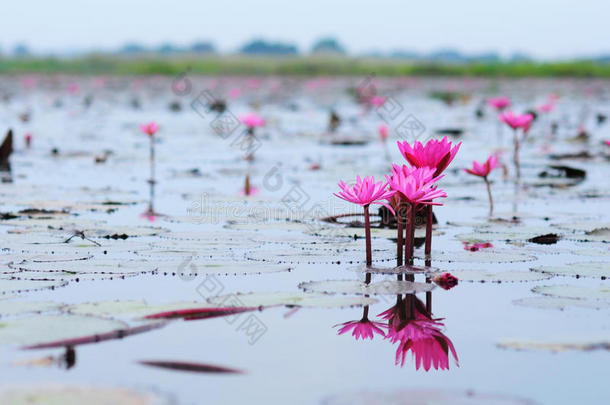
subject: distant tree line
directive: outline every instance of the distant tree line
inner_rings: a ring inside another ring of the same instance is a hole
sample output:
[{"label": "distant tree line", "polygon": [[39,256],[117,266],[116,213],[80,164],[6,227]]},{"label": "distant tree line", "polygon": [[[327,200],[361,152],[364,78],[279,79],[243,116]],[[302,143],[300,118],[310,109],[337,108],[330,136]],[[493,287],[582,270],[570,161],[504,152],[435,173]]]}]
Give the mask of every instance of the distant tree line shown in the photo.
[{"label": "distant tree line", "polygon": [[[454,49],[443,49],[426,53],[400,49],[390,52],[373,51],[358,55],[363,57],[390,59],[409,60],[421,62],[444,63],[466,63],[475,62],[479,63],[522,62],[532,62],[533,58],[523,52],[517,52],[506,59],[496,52],[487,52],[476,54],[467,54]],[[334,37],[325,37],[316,41],[309,50],[302,52],[296,44],[288,42],[274,41],[258,38],[249,41],[237,49],[236,54],[259,56],[294,56],[303,54],[324,55],[347,55],[346,48]],[[219,53],[213,42],[201,40],[195,42],[188,46],[180,46],[167,42],[155,47],[146,46],[135,42],[127,43],[118,50],[110,53],[129,56],[150,55],[179,55],[186,54],[213,55]],[[11,52],[5,53],[4,56],[12,56],[16,58],[27,58],[34,55],[25,43],[19,43],[12,48]],[[603,54],[587,58],[579,58],[575,60],[585,60],[600,63],[610,63],[610,54]],[[0,48],[0,57],[3,52]]]}]

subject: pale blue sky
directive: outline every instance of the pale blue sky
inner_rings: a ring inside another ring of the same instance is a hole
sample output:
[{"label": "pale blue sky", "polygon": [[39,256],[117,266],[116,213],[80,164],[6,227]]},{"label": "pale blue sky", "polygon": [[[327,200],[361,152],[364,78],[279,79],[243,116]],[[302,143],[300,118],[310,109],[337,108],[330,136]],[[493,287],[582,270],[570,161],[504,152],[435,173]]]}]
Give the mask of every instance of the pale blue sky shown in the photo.
[{"label": "pale blue sky", "polygon": [[543,58],[578,56],[610,52],[610,32],[608,21],[610,14],[610,1],[604,0],[521,0],[502,2],[489,0],[431,1],[385,0],[308,0],[304,1],[274,0],[247,1],[243,0],[218,1],[171,0],[3,0],[0,6],[0,48],[7,51],[18,42],[25,42],[36,51],[63,51],[69,49],[111,49],[133,40],[148,45],[158,45],[167,41],[184,46],[198,39],[213,41],[221,51],[233,51],[247,40],[256,37],[295,42],[302,50],[309,50],[312,43],[321,36],[337,36],[351,52],[364,52],[374,49],[387,51],[399,48],[426,51],[450,47],[466,52],[498,51],[506,55],[518,50]]}]

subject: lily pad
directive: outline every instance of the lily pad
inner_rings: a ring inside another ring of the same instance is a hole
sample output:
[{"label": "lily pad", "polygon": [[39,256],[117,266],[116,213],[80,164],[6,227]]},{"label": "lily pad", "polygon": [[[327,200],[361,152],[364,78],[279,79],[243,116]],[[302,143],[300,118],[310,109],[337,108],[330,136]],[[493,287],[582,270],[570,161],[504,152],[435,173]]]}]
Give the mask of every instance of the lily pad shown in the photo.
[{"label": "lily pad", "polygon": [[0,344],[12,344],[24,346],[85,336],[94,335],[120,330],[127,329],[127,325],[120,321],[86,316],[68,315],[40,315],[10,321],[0,322]]},{"label": "lily pad", "polygon": [[564,310],[568,308],[599,309],[606,309],[610,308],[610,302],[602,301],[583,300],[581,299],[546,296],[539,297],[529,297],[520,299],[513,301],[513,304],[531,308]]},{"label": "lily pad", "polygon": [[10,279],[4,278],[0,280],[0,294],[4,295],[5,294],[29,292],[46,289],[53,289],[65,286],[68,283],[64,281],[50,281],[28,280]]},{"label": "lily pad", "polygon": [[25,314],[30,313],[38,313],[54,311],[58,310],[66,304],[48,301],[38,301],[40,302],[32,301],[10,300],[2,300],[0,303],[0,317]]},{"label": "lily pad", "polygon": [[559,352],[574,351],[610,350],[610,341],[605,340],[595,341],[569,342],[561,342],[557,343],[553,342],[538,342],[532,341],[506,340],[498,343],[496,346],[507,349],[513,349],[519,351],[550,351],[555,353]]},{"label": "lily pad", "polygon": [[254,261],[218,261],[206,259],[186,257],[179,261],[157,262],[157,269],[159,274],[168,275],[175,275],[193,278],[199,275],[207,275],[211,274],[218,275],[237,275],[274,273],[291,271],[293,268],[288,265],[258,262]]},{"label": "lily pad", "polygon": [[205,306],[208,304],[195,302],[179,302],[164,304],[148,304],[142,300],[120,300],[118,301],[104,301],[79,304],[66,307],[65,311],[75,315],[94,316],[109,318],[115,318],[132,320],[135,319],[143,318],[149,315],[165,311],[169,311],[200,306]]},{"label": "lily pad", "polygon": [[351,307],[355,307],[371,305],[377,302],[375,298],[359,296],[343,296],[298,292],[272,292],[268,293],[248,293],[244,294],[240,293],[212,297],[207,300],[210,304],[218,306],[267,307],[267,306],[312,307],[330,308]]},{"label": "lily pad", "polygon": [[575,263],[570,263],[565,265],[549,266],[541,266],[530,269],[537,272],[546,273],[563,276],[598,278],[605,279],[610,276],[610,262],[579,262]]},{"label": "lily pad", "polygon": [[413,274],[424,274],[433,273],[439,271],[439,269],[434,267],[425,267],[417,266],[405,265],[394,267],[384,267],[360,265],[361,266],[354,267],[353,270],[363,273],[379,274],[388,275]]},{"label": "lily pad", "polygon": [[593,288],[584,286],[570,285],[550,285],[546,286],[538,286],[532,289],[532,292],[548,296],[577,299],[592,300],[610,300],[610,286],[601,286],[598,288]]},{"label": "lily pad", "polygon": [[[511,263],[532,261],[537,260],[535,256],[509,251],[503,251],[492,249],[485,249],[474,252],[462,250],[462,251],[451,252],[445,251],[431,251],[431,259],[434,261],[449,262],[482,263]],[[414,257],[421,259],[425,259],[423,252],[418,252]]]},{"label": "lily pad", "polygon": [[478,282],[504,283],[507,282],[525,282],[549,279],[553,277],[551,274],[547,274],[524,271],[506,271],[495,273],[489,273],[484,271],[470,270],[452,270],[451,273],[453,276],[457,277],[459,281]]},{"label": "lily pad", "polygon": [[407,281],[389,280],[368,284],[355,280],[326,280],[324,281],[313,281],[300,283],[298,287],[308,292],[331,294],[351,294],[374,295],[392,295],[424,292],[431,291],[435,286],[430,283],[423,283]]},{"label": "lily pad", "polygon": [[13,267],[17,267],[22,270],[30,272],[60,272],[78,274],[103,274],[132,275],[135,273],[150,273],[155,272],[158,267],[158,263],[144,260],[124,260],[104,258],[95,259],[80,261],[35,262],[29,261],[13,265]]}]

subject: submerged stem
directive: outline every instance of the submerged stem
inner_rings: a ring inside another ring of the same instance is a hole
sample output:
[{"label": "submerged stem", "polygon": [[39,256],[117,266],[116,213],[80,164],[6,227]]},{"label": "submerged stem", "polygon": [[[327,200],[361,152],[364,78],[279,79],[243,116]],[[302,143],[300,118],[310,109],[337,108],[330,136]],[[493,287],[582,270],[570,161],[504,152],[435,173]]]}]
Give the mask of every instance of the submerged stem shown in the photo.
[{"label": "submerged stem", "polygon": [[366,246],[366,266],[368,267],[372,266],[372,260],[371,237],[370,226],[369,209],[369,205],[364,205],[365,232]]},{"label": "submerged stem", "polygon": [[405,249],[405,256],[404,261],[405,265],[413,265],[413,258],[414,234],[415,228],[414,224],[415,212],[415,207],[413,203],[407,202],[406,219],[406,226]]},{"label": "submerged stem", "polygon": [[514,132],[513,141],[514,145],[513,156],[513,160],[515,165],[516,171],[516,178],[520,178],[521,173],[520,168],[520,164],[519,153],[520,145],[518,133],[518,129],[515,129]]},{"label": "submerged stem", "polygon": [[493,209],[494,207],[493,200],[492,196],[490,183],[486,175],[484,178],[484,182],[485,181],[488,194],[490,207],[489,210],[489,216],[492,217],[493,215]]},{"label": "submerged stem", "polygon": [[426,208],[427,217],[426,222],[426,227],[425,246],[425,250],[426,260],[430,256],[431,252],[432,228],[433,222],[433,205],[427,205]]},{"label": "submerged stem", "polygon": [[403,263],[403,256],[402,252],[403,244],[403,222],[400,213],[400,209],[401,208],[397,207],[396,217],[397,223],[397,266],[401,266]]}]

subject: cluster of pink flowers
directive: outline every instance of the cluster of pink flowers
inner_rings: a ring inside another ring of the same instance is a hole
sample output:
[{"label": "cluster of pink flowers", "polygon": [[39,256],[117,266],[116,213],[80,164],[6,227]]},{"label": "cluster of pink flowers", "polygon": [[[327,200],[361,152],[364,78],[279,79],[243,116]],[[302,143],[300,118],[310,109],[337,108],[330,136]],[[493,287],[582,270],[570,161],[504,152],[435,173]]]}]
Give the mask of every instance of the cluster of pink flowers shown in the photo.
[{"label": "cluster of pink flowers", "polygon": [[[339,184],[340,192],[333,194],[346,201],[360,205],[364,208],[367,250],[367,265],[371,265],[370,250],[370,236],[368,207],[372,204],[379,204],[388,208],[396,217],[399,224],[398,232],[399,248],[402,241],[402,223],[401,212],[395,212],[394,208],[406,203],[410,208],[409,213],[411,217],[406,219],[407,225],[412,225],[414,221],[414,213],[417,208],[424,206],[443,205],[437,199],[448,195],[435,184],[444,176],[440,175],[454,159],[462,143],[454,145],[445,137],[441,141],[433,139],[423,144],[417,141],[411,145],[407,142],[398,142],[398,147],[409,166],[393,164],[391,174],[386,176],[386,181],[376,182],[373,176],[362,179],[358,176],[355,185],[349,185],[341,180]],[[407,229],[411,231],[411,239],[407,234],[407,239],[411,244],[410,251],[412,252],[414,225]],[[426,253],[429,254],[429,238],[431,238],[431,226],[427,230]],[[431,225],[431,211],[429,210],[429,222]],[[402,264],[401,257],[396,259]],[[383,128],[383,133],[388,129]],[[406,246],[406,252],[410,246]]]},{"label": "cluster of pink flowers", "polygon": [[420,142],[415,142],[412,147],[408,142],[398,142],[398,148],[410,166],[393,164],[391,175],[386,175],[386,183],[380,182],[376,183],[374,177],[365,177],[363,181],[358,177],[355,185],[351,186],[342,181],[338,184],[342,191],[335,196],[350,202],[364,206],[372,204],[382,204],[391,209],[386,203],[379,200],[389,200],[395,193],[399,193],[404,200],[414,204],[424,204],[443,205],[433,200],[440,197],[446,197],[446,193],[436,187],[435,183],[441,178],[440,174],[444,171],[454,158],[458,151],[461,143],[452,147],[452,143],[446,137],[441,140],[430,140],[424,145]]}]

